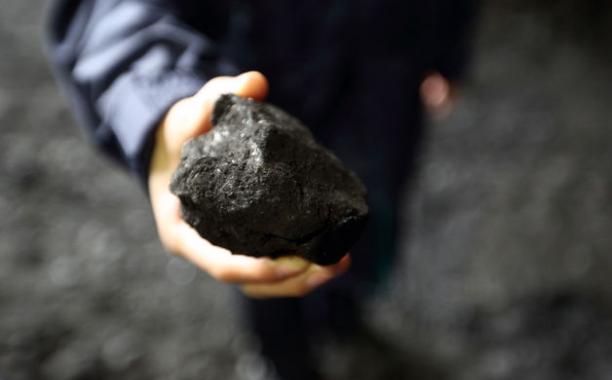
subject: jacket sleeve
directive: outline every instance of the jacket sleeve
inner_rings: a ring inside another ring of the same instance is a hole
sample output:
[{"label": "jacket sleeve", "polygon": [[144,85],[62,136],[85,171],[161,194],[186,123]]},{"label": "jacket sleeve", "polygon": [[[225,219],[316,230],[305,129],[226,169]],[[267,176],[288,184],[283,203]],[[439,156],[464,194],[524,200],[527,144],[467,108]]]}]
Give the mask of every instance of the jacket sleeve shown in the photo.
[{"label": "jacket sleeve", "polygon": [[145,184],[155,128],[170,106],[179,99],[192,95],[210,78],[218,75],[233,74],[238,70],[219,56],[214,40],[183,21],[181,4],[180,0],[58,0],[51,6],[47,26],[47,51],[55,74],[69,100],[77,119],[95,143],[112,157],[132,171]]}]

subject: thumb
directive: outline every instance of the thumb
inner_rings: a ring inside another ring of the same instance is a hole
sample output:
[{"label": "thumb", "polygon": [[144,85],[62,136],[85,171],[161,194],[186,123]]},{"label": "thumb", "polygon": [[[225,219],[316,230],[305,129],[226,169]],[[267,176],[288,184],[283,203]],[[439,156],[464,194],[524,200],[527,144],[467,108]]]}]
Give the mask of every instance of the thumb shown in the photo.
[{"label": "thumb", "polygon": [[262,100],[267,96],[268,90],[268,82],[264,75],[259,72],[251,71],[235,77],[218,77],[211,80],[192,98],[191,111],[193,118],[193,122],[191,130],[187,132],[190,138],[205,133],[212,128],[211,119],[214,104],[221,95],[229,93],[244,97],[249,97],[258,100]]},{"label": "thumb", "polygon": [[193,96],[177,102],[169,111],[164,121],[163,140],[166,141],[169,154],[174,157],[178,157],[183,143],[192,138],[205,133],[212,128],[211,118],[214,105],[220,95],[230,93],[245,97],[251,97],[261,101],[266,97],[268,90],[268,80],[259,72],[251,71],[235,77],[224,76],[211,79]]},{"label": "thumb", "polygon": [[269,84],[265,76],[261,73],[257,71],[250,71],[235,77],[237,89],[236,88],[235,94],[239,96],[252,98],[261,101],[265,99],[268,94]]}]

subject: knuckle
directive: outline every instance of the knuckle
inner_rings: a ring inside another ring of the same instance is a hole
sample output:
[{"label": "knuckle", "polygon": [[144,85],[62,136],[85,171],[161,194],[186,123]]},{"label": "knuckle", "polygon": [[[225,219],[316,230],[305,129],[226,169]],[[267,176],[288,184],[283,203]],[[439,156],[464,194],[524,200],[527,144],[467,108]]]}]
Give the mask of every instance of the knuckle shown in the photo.
[{"label": "knuckle", "polygon": [[198,93],[197,96],[206,97],[215,96],[225,89],[231,77],[223,76],[220,76],[213,78],[206,83]]},{"label": "knuckle", "polygon": [[185,113],[189,111],[193,102],[193,97],[185,97],[187,98],[183,98],[176,102],[170,110],[169,113],[172,117],[182,117]]},{"label": "knuckle", "polygon": [[269,280],[273,281],[279,278],[279,273],[275,268],[273,262],[263,261],[258,266],[254,271],[254,275],[258,278],[262,280]]},{"label": "knuckle", "polygon": [[234,273],[230,269],[223,267],[219,268],[214,268],[210,273],[212,277],[221,282],[228,283],[234,282]]}]

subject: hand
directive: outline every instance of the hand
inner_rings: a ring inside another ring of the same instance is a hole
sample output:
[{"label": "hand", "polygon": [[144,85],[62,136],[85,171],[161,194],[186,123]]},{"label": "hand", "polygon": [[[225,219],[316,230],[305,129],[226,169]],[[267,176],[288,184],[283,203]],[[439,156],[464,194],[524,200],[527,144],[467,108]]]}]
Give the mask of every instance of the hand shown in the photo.
[{"label": "hand", "polygon": [[427,112],[436,119],[443,119],[449,115],[453,110],[457,94],[457,89],[455,85],[439,73],[437,72],[432,72],[425,77],[420,87],[420,93],[422,102]]},{"label": "hand", "polygon": [[267,96],[268,86],[266,78],[258,72],[249,72],[236,77],[218,77],[211,80],[195,95],[181,100],[171,107],[158,128],[150,165],[149,184],[150,199],[159,235],[163,245],[171,252],[187,259],[221,282],[239,284],[243,292],[249,296],[258,298],[302,296],[347,270],[351,260],[347,254],[339,263],[329,266],[319,266],[297,257],[285,257],[274,260],[267,258],[257,258],[241,255],[234,255],[226,249],[213,245],[204,239],[182,219],[179,199],[169,191],[169,186],[172,174],[179,164],[181,147],[189,139],[207,132],[212,128],[211,121],[212,109],[217,98],[223,93],[234,93],[241,96],[262,100]]}]

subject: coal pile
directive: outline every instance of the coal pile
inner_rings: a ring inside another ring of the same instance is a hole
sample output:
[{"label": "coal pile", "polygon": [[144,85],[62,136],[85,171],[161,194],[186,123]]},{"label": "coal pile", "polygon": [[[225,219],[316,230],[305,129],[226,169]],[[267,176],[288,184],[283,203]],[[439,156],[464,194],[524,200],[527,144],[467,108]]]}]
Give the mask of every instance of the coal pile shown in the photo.
[{"label": "coal pile", "polygon": [[364,226],[368,212],[365,187],[355,174],[345,168],[335,155],[317,143],[308,129],[297,120],[275,106],[231,95],[224,95],[217,101],[213,114],[213,130],[187,143],[183,149],[181,163],[174,175],[171,189],[181,200],[184,219],[209,241],[237,253],[258,257],[267,256],[299,255],[310,261],[324,265],[335,263],[349,250],[358,238]]}]

